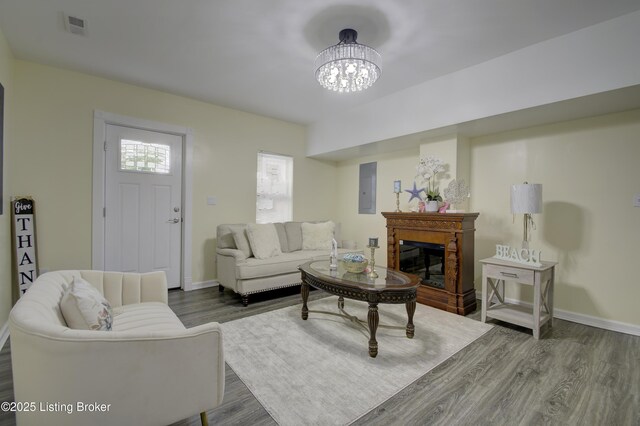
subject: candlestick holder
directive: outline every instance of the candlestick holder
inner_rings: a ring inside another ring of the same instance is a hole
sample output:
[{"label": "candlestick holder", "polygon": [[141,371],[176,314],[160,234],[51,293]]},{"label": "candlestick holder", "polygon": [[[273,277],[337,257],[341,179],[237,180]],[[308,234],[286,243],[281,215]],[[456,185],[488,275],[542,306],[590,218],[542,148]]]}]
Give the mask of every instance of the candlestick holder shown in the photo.
[{"label": "candlestick holder", "polygon": [[379,275],[376,273],[375,268],[375,249],[379,248],[379,246],[377,245],[368,245],[367,247],[371,249],[371,258],[369,264],[370,262],[370,271],[367,275],[368,277],[373,279],[378,278]]},{"label": "candlestick holder", "polygon": [[401,211],[399,207],[399,197],[400,193],[398,192],[394,193],[396,194],[396,208],[395,212],[401,212]]}]

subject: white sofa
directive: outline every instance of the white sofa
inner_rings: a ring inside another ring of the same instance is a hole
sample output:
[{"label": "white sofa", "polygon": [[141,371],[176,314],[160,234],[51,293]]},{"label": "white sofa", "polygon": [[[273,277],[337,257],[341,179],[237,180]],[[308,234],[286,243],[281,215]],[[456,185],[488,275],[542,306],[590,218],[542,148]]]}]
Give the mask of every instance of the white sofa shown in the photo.
[{"label": "white sofa", "polygon": [[[217,258],[217,276],[220,291],[229,288],[240,295],[244,306],[248,305],[249,295],[260,292],[297,285],[301,283],[301,277],[298,266],[310,260],[329,259],[330,249],[314,250],[303,249],[303,239],[302,222],[287,222],[283,223],[275,223],[281,254],[264,259],[259,259],[253,256],[249,241],[238,240],[242,235],[246,235],[247,224],[224,224],[218,225],[216,234],[217,238],[216,248]],[[334,239],[340,243],[339,225],[335,225]],[[338,248],[339,254],[358,251],[352,249]]]},{"label": "white sofa", "polygon": [[[10,313],[9,324],[15,401],[34,403],[33,410],[16,412],[18,425],[164,425],[201,413],[201,421],[206,424],[206,411],[221,404],[224,392],[225,372],[221,328],[217,322],[186,329],[169,307],[166,278],[164,272],[143,274],[91,271],[57,271],[41,275],[18,301]],[[61,298],[74,277],[81,277],[99,290],[113,307],[112,331],[70,329],[67,325],[60,308]]]}]

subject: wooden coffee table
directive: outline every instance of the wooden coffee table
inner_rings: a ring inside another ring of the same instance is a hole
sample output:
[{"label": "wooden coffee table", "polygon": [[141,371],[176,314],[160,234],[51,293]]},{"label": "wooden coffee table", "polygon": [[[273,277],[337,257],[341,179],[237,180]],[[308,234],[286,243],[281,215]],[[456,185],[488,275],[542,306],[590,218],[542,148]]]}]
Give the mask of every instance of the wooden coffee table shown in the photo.
[{"label": "wooden coffee table", "polygon": [[310,286],[330,293],[339,296],[338,307],[343,316],[355,321],[364,322],[344,312],[344,298],[365,301],[369,304],[367,323],[370,335],[369,344],[369,354],[372,358],[378,355],[378,344],[376,340],[376,332],[379,324],[378,303],[396,304],[405,303],[408,317],[406,328],[406,335],[409,339],[414,337],[415,329],[413,322],[413,317],[416,307],[416,299],[417,289],[420,283],[420,278],[414,275],[381,267],[374,268],[380,277],[370,279],[366,273],[354,274],[343,269],[342,264],[335,270],[330,270],[328,260],[307,262],[299,267],[302,277],[301,295],[303,302],[301,315],[303,320],[308,320],[309,311],[307,304]]}]

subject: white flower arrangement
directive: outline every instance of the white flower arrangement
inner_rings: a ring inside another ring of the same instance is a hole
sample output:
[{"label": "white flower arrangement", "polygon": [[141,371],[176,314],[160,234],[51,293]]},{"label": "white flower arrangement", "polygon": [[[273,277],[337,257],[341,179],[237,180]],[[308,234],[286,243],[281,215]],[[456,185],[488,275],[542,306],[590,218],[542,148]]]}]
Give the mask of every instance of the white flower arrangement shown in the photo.
[{"label": "white flower arrangement", "polygon": [[422,179],[422,183],[427,185],[427,199],[430,201],[442,201],[440,194],[435,182],[437,174],[445,170],[443,160],[431,155],[420,159],[420,163],[416,167],[417,174],[415,178],[419,177]]}]

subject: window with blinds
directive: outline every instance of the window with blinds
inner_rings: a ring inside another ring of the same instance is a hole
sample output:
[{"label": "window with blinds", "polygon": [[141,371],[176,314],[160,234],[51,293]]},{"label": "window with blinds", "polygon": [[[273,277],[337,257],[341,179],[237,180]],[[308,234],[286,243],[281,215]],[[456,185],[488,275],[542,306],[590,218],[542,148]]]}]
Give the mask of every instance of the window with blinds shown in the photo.
[{"label": "window with blinds", "polygon": [[293,157],[263,152],[259,152],[257,164],[257,183],[256,206],[256,223],[270,223],[291,221],[293,208],[292,196],[293,178]]}]

